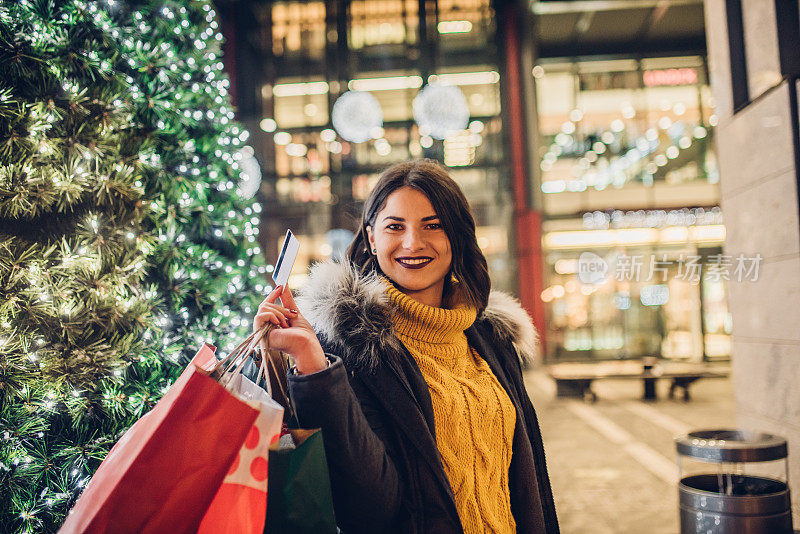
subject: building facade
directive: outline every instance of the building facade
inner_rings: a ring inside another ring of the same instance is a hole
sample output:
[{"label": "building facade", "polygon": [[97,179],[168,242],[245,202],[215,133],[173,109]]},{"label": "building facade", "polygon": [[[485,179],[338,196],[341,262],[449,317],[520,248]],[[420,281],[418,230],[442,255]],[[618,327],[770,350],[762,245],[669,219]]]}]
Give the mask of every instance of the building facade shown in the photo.
[{"label": "building facade", "polygon": [[800,21],[797,2],[762,0],[707,0],[705,5],[708,34],[710,72],[719,123],[715,137],[719,161],[722,209],[729,214],[724,246],[728,255],[759,253],[763,258],[761,272],[757,282],[730,283],[730,299],[733,321],[732,364],[738,423],[743,428],[774,433],[787,438],[795,525],[800,518],[800,387],[800,307],[800,205],[798,198],[800,179],[800,120],[798,114],[798,92],[800,88]]},{"label": "building facade", "polygon": [[[464,190],[476,220],[478,242],[486,256],[494,287],[517,294],[543,330],[540,220],[532,209],[527,138],[530,109],[522,83],[530,83],[531,58],[526,59],[521,32],[530,21],[530,10],[524,2],[498,2],[487,0],[322,0],[316,1],[220,2],[224,20],[238,116],[252,134],[243,159],[261,172],[258,193],[264,202],[259,236],[268,261],[273,261],[287,226],[299,237],[302,247],[291,285],[302,286],[307,264],[341,254],[357,227],[364,200],[383,169],[396,162],[425,157],[441,161]],[[452,118],[453,101],[461,102],[466,117],[461,127],[437,134],[437,128]],[[355,107],[336,116],[343,100],[356,94]],[[418,102],[427,90],[424,106]]]},{"label": "building facade", "polygon": [[[264,203],[259,236],[268,261],[274,261],[286,228],[291,228],[302,244],[292,285],[302,285],[307,264],[341,254],[357,226],[364,199],[384,167],[410,158],[429,157],[441,161],[464,190],[476,219],[479,243],[487,258],[494,286],[519,296],[541,334],[544,361],[620,359],[654,355],[692,361],[729,357],[731,320],[727,305],[727,276],[698,276],[697,269],[720,267],[725,228],[719,204],[717,157],[713,143],[717,117],[709,84],[701,0],[637,1],[629,4],[482,0],[298,0],[267,2],[221,2],[238,116],[252,134],[242,162],[261,173],[256,188]],[[414,105],[428,87],[458,89],[469,117],[460,129],[435,136]],[[356,113],[335,116],[342,97],[359,93]],[[594,264],[607,268],[604,279],[587,279],[578,271]],[[619,275],[624,261],[641,271]]]}]

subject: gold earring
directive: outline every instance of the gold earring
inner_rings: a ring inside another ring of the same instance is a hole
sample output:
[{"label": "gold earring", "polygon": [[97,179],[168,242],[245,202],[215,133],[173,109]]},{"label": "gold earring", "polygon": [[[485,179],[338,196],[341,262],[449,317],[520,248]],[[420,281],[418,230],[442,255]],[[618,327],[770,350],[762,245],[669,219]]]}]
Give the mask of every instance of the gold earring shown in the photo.
[{"label": "gold earring", "polygon": [[456,277],[454,273],[451,273],[450,280],[452,284],[456,284],[460,282],[459,281],[457,277]]}]

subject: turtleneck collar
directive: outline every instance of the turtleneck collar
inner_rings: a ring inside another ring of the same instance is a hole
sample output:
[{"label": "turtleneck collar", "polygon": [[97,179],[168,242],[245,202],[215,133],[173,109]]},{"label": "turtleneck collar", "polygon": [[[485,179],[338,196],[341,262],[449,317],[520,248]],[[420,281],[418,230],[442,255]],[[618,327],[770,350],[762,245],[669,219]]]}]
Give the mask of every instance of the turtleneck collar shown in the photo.
[{"label": "turtleneck collar", "polygon": [[419,302],[405,294],[396,288],[391,281],[381,275],[380,280],[386,286],[386,290],[393,308],[393,322],[396,332],[400,338],[409,338],[427,343],[442,344],[452,344],[463,337],[463,332],[473,324],[477,316],[477,310],[461,301],[451,309],[430,306]]}]

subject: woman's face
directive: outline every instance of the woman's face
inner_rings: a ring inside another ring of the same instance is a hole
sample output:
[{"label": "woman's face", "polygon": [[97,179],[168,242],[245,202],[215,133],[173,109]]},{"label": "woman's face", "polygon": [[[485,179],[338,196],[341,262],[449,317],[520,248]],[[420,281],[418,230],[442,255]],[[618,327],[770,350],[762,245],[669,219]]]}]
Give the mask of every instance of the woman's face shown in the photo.
[{"label": "woman's face", "polygon": [[382,210],[377,214],[374,227],[368,226],[367,230],[370,243],[370,252],[377,248],[377,259],[381,269],[403,292],[421,302],[436,307],[440,306],[445,277],[449,274],[452,258],[450,242],[429,199],[419,190],[407,186],[400,188],[389,195]]}]

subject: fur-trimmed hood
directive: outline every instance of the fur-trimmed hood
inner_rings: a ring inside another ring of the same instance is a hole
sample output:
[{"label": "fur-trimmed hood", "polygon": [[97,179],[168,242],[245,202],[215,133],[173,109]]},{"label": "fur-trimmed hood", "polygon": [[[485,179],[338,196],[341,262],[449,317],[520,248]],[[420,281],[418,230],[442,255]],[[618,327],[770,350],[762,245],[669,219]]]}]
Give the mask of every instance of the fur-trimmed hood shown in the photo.
[{"label": "fur-trimmed hood", "polygon": [[[348,261],[327,260],[313,265],[307,282],[298,293],[296,300],[300,311],[309,321],[318,335],[334,346],[349,366],[370,369],[375,368],[386,351],[402,352],[402,343],[394,334],[391,303],[383,285],[376,274],[363,275]],[[491,325],[498,340],[512,342],[522,362],[533,362],[537,349],[538,337],[530,317],[516,298],[505,292],[491,290],[486,308],[476,321],[487,320]]]}]

